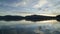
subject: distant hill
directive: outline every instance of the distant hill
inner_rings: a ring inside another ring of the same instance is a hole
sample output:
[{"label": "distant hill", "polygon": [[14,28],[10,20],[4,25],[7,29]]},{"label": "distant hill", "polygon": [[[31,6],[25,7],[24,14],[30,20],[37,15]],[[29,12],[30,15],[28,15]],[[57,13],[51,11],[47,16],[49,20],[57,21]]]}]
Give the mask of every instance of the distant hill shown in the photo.
[{"label": "distant hill", "polygon": [[14,16],[10,15],[6,15],[4,16],[0,16],[0,20],[9,21],[18,21],[22,20],[33,21],[38,21],[49,20],[55,20],[55,19],[59,21],[60,21],[60,15],[59,15],[55,17],[49,16],[37,15],[31,15],[23,17],[24,16]]}]

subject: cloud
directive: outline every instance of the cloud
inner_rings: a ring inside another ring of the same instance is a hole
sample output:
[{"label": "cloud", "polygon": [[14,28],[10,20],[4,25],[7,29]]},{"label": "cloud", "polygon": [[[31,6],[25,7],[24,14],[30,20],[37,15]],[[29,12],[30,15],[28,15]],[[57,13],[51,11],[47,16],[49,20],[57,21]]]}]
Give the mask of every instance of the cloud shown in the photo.
[{"label": "cloud", "polygon": [[17,7],[15,6],[19,5],[23,5],[24,4],[23,0],[4,0],[6,1],[2,1],[1,0],[0,5],[7,6]]},{"label": "cloud", "polygon": [[[60,4],[60,1],[59,0],[0,0],[0,12],[7,12],[7,11],[12,13],[12,12],[17,12],[18,13],[18,12],[33,12],[33,13],[38,14],[39,13],[39,14],[45,13],[45,14],[53,14],[54,12],[55,14],[59,12],[60,13],[59,10],[60,10],[59,6],[60,7],[59,3]],[[57,11],[58,11],[58,12]]]},{"label": "cloud", "polygon": [[5,11],[11,11],[12,13],[12,10],[16,11],[20,11],[18,12],[23,11],[34,11],[34,7],[33,9],[32,6],[37,3],[37,0],[4,0],[2,1],[0,0],[0,8]]},{"label": "cloud", "polygon": [[33,8],[31,7],[39,1],[36,0],[2,0],[4,1],[0,1],[0,5],[7,6],[18,7],[29,7]]},{"label": "cloud", "polygon": [[[35,8],[39,11],[36,12],[39,14],[52,14],[59,15],[60,13],[59,9],[60,11],[60,0],[41,0],[43,1],[40,0],[40,1],[32,7]],[[42,2],[42,3],[41,4],[41,2]]]},{"label": "cloud", "polygon": [[39,2],[35,5],[32,7],[37,8],[41,7],[47,3],[47,0],[39,0]]},{"label": "cloud", "polygon": [[51,8],[53,9],[50,9],[52,14],[59,15],[60,13],[60,0],[48,0],[49,3],[53,5],[52,6]]},{"label": "cloud", "polygon": [[[38,1],[36,0],[5,0],[4,2],[4,0],[0,2],[0,15],[22,15],[22,16],[29,15],[36,13],[37,10],[34,8],[32,8],[34,4],[35,5]],[[25,15],[23,15],[23,14],[24,14]]]}]

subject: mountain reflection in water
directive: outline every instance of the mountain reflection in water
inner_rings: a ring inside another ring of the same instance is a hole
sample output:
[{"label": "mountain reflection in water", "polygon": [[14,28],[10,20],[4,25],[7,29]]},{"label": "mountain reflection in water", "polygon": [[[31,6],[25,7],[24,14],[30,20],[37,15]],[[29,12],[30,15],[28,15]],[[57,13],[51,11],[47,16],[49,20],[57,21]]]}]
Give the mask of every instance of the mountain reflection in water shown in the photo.
[{"label": "mountain reflection in water", "polygon": [[23,21],[9,21],[11,22],[4,21],[0,21],[0,34],[60,34],[60,26],[59,28],[60,24],[60,23],[55,20],[42,21],[34,22],[22,20]]}]

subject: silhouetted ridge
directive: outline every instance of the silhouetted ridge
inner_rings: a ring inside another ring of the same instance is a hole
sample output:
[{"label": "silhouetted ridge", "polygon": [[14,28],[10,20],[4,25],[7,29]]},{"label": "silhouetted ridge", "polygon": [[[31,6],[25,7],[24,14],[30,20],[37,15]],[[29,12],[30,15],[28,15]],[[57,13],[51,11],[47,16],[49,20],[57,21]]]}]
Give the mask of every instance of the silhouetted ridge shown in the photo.
[{"label": "silhouetted ridge", "polygon": [[22,20],[31,21],[38,21],[49,20],[55,20],[60,21],[60,15],[56,16],[57,17],[48,16],[36,15],[31,15],[23,17],[24,16],[17,16],[8,15],[4,16],[0,16],[0,20],[9,21],[18,21]]},{"label": "silhouetted ridge", "polygon": [[0,16],[0,20],[3,20],[3,16]]},{"label": "silhouetted ridge", "polygon": [[27,16],[26,15],[25,20],[30,21],[38,21],[49,20],[55,19],[55,17],[46,16],[38,15],[30,15],[32,16]]},{"label": "silhouetted ridge", "polygon": [[15,16],[7,15],[5,16],[0,16],[0,20],[11,21],[18,21],[24,19],[24,17],[20,16]]},{"label": "silhouetted ridge", "polygon": [[57,21],[60,21],[60,15],[57,15],[56,17]]}]

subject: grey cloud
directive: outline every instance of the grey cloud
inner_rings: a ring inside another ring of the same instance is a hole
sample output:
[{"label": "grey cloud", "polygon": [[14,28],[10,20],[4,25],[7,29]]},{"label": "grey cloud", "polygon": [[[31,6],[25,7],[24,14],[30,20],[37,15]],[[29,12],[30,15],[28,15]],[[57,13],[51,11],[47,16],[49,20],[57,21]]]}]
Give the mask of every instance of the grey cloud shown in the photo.
[{"label": "grey cloud", "polygon": [[[32,6],[36,4],[38,1],[39,0],[0,0],[0,5],[7,6],[19,7],[31,7],[32,9]],[[27,3],[26,4],[26,5],[23,4]]]}]

